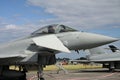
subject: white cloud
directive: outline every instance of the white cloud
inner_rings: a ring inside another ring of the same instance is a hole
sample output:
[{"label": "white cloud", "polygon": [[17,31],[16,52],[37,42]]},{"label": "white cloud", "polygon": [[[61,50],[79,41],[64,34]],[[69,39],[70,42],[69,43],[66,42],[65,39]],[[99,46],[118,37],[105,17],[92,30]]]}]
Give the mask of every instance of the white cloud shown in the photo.
[{"label": "white cloud", "polygon": [[18,25],[20,26],[13,24],[5,24],[1,26],[0,29],[1,34],[0,35],[0,43],[3,42],[5,42],[16,39],[17,38],[18,38],[28,35],[38,28],[40,26],[37,27],[36,28],[34,24],[30,24]]},{"label": "white cloud", "polygon": [[[44,8],[46,12],[53,14],[58,17],[56,18],[59,20],[56,20],[64,23],[67,22],[66,24],[77,26],[82,26],[86,28],[104,27],[107,25],[114,24],[114,26],[116,26],[120,25],[120,9],[119,11],[120,7],[120,0],[63,0],[65,1],[57,0],[27,0],[27,2],[29,5],[42,7]],[[53,22],[55,21],[53,20],[52,20]]]},{"label": "white cloud", "polygon": [[5,31],[14,30],[17,31],[15,30],[19,31],[17,30],[22,30],[23,28],[14,24],[1,24],[2,26],[1,25],[0,31]]},{"label": "white cloud", "polygon": [[11,24],[10,25],[7,25],[6,24],[5,29],[9,30],[11,29],[14,30],[12,29],[16,30],[20,28],[15,25]]},{"label": "white cloud", "polygon": [[22,25],[10,24],[3,24],[0,29],[0,31],[9,31],[22,32],[29,32],[33,31],[39,27],[40,26],[36,27],[35,26],[37,25],[31,24],[26,24]]}]

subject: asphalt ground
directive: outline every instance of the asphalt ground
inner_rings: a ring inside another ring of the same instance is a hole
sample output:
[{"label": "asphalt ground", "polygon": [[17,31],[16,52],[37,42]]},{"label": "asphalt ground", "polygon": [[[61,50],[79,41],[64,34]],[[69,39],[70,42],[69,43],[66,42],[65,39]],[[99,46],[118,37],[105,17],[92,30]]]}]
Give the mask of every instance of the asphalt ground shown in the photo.
[{"label": "asphalt ground", "polygon": [[[44,71],[44,76],[45,80],[120,80],[120,70],[116,70],[114,73],[110,72],[109,73],[107,69],[83,69],[81,70],[68,70],[68,74],[65,74],[64,71],[60,71],[58,75],[57,73],[58,72],[54,70],[50,71]],[[36,72],[35,71],[33,72],[34,71],[30,72],[27,74],[27,80],[37,80]]]}]

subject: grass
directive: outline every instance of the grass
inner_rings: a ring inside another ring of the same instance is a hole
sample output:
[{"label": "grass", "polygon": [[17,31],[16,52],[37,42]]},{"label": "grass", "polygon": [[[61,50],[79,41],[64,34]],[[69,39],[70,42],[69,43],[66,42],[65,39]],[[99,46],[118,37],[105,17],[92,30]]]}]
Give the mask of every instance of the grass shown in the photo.
[{"label": "grass", "polygon": [[[68,70],[72,70],[85,69],[91,69],[98,68],[102,68],[102,66],[100,65],[87,65],[80,64],[76,65],[63,65],[64,68]],[[49,65],[51,66],[45,66],[47,67],[43,69],[45,70],[57,70],[58,68],[58,67],[54,65]]]},{"label": "grass", "polygon": [[[89,69],[102,68],[102,65],[86,65],[82,64],[78,64],[76,65],[63,65],[63,67],[67,70],[76,70],[85,69]],[[55,65],[50,65],[48,66],[47,66],[43,69],[47,71],[54,70],[58,70],[59,68]],[[19,70],[19,68],[17,66],[15,69],[15,66],[11,66],[10,69],[14,69]]]}]

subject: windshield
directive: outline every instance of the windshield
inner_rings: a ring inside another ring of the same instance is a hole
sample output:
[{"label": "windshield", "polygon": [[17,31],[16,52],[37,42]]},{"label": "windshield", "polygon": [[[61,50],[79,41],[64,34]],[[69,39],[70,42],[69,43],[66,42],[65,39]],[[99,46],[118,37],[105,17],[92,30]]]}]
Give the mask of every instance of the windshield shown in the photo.
[{"label": "windshield", "polygon": [[33,35],[36,36],[34,35],[47,34],[55,34],[65,32],[69,32],[78,31],[74,29],[64,25],[54,24],[53,25],[49,25],[37,30],[38,31],[33,32],[32,35]]}]

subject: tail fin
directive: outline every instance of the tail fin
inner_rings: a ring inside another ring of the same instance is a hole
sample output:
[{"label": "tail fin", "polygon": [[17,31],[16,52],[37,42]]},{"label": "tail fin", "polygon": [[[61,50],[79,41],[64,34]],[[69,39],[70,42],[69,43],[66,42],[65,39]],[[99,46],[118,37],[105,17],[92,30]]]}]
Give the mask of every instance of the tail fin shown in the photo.
[{"label": "tail fin", "polygon": [[118,48],[113,45],[109,45],[109,46],[112,51],[113,52],[117,52],[115,51],[120,50]]},{"label": "tail fin", "polygon": [[89,49],[89,52],[92,54],[90,55],[95,55],[104,54],[105,52],[102,48],[98,47],[96,48]]}]

